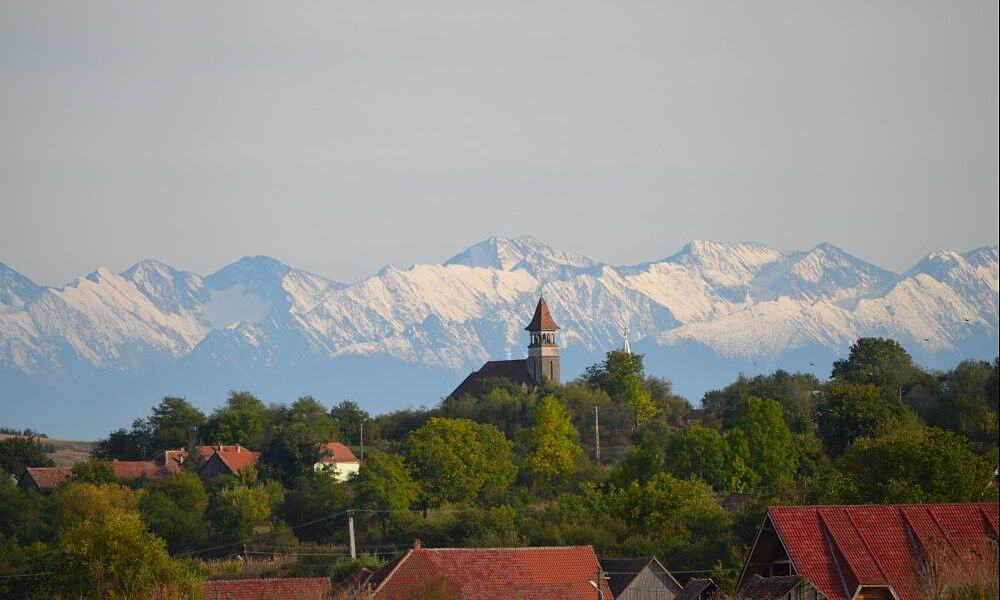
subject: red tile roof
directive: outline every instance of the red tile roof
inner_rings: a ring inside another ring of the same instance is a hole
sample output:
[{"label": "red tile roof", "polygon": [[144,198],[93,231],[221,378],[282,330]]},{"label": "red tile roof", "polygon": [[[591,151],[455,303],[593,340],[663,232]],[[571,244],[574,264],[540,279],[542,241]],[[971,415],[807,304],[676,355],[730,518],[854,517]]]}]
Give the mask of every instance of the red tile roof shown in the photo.
[{"label": "red tile roof", "polygon": [[551,315],[544,298],[540,298],[535,310],[533,317],[525,329],[527,331],[554,331],[560,328],[555,322]]},{"label": "red tile roof", "polygon": [[221,451],[216,450],[211,456],[218,456],[233,474],[237,473],[244,468],[248,466],[256,466],[260,457],[260,453],[248,450],[238,446],[236,449],[225,449]]},{"label": "red tile roof", "polygon": [[[412,549],[376,571],[367,583],[373,588],[373,600],[401,600],[409,597],[417,589],[429,582],[439,581],[454,589],[463,600],[558,600],[596,597],[596,591],[589,581],[594,580],[601,568],[591,545],[570,547],[501,548],[470,548]],[[613,597],[605,580],[601,584],[606,598]]]},{"label": "red tile roof", "polygon": [[116,461],[110,462],[115,477],[121,480],[130,480],[139,479],[145,477],[151,479],[158,479],[181,472],[179,466],[171,464],[165,465],[161,465],[152,461]]},{"label": "red tile roof", "polygon": [[72,468],[68,467],[27,467],[19,480],[19,486],[24,487],[29,481],[33,481],[40,491],[50,491],[69,481],[73,476]]},{"label": "red tile roof", "polygon": [[850,600],[860,586],[890,586],[900,600],[916,600],[924,597],[921,561],[943,555],[956,565],[971,565],[991,555],[990,544],[997,539],[998,504],[993,503],[965,504],[887,505],[771,507],[767,514],[788,554],[796,573],[805,577],[831,600]]},{"label": "red tile roof", "polygon": [[332,586],[328,578],[276,578],[270,579],[214,580],[204,582],[205,600],[323,600],[329,597]]},{"label": "red tile roof", "polygon": [[321,462],[328,463],[336,463],[359,462],[357,457],[353,453],[346,445],[338,442],[330,442],[322,446],[326,451],[321,459]]}]

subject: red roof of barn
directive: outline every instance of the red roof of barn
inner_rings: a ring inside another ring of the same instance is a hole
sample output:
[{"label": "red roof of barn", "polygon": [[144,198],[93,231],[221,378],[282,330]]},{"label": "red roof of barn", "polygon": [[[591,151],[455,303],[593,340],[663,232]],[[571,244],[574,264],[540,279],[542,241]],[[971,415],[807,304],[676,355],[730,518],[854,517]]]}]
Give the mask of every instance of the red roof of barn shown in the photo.
[{"label": "red roof of barn", "polygon": [[359,462],[359,460],[347,446],[338,442],[330,442],[322,446],[326,451],[320,462],[329,463]]},{"label": "red roof of barn", "polygon": [[68,467],[27,467],[19,480],[19,484],[24,485],[20,482],[27,481],[24,477],[29,477],[41,491],[46,491],[54,489],[73,478],[72,468]]},{"label": "red roof of barn", "polygon": [[329,578],[275,578],[272,579],[212,580],[204,582],[205,600],[322,600],[327,598],[332,586]]},{"label": "red roof of barn", "polygon": [[532,319],[525,329],[527,331],[554,331],[560,328],[555,322],[551,315],[544,298],[540,298],[537,305]]},{"label": "red roof of barn", "polygon": [[[553,600],[586,598],[593,597],[595,591],[589,581],[594,580],[601,568],[591,545],[567,547],[497,548],[450,548],[430,549],[414,548],[377,570],[368,580],[375,600],[400,600],[408,597],[422,585],[438,580],[455,590],[463,600]],[[612,597],[606,581],[601,581],[605,597]]]},{"label": "red roof of barn", "polygon": [[797,574],[804,576],[831,600],[851,600],[860,586],[889,586],[900,600],[916,600],[922,598],[925,585],[921,571],[922,561],[940,557],[957,565],[971,567],[985,557],[993,557],[990,547],[997,538],[998,505],[994,503],[964,504],[882,505],[771,507],[767,514]]}]

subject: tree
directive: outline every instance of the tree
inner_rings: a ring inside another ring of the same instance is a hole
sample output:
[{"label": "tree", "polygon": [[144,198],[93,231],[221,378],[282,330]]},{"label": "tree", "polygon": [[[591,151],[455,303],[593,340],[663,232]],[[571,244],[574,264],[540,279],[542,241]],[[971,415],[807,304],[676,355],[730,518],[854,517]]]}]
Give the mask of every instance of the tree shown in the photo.
[{"label": "tree", "polygon": [[302,397],[289,408],[276,410],[275,424],[271,428],[265,439],[262,460],[269,470],[269,475],[289,486],[298,477],[312,473],[315,465],[323,456],[323,445],[330,441],[336,440],[339,432],[337,424],[322,405],[311,397]]},{"label": "tree", "polygon": [[121,428],[111,433],[107,437],[97,441],[92,452],[93,457],[108,460],[144,460],[152,450],[153,445],[152,432],[147,421],[141,419],[137,419],[133,422],[131,430]]},{"label": "tree", "polygon": [[402,457],[374,449],[369,451],[354,481],[359,500],[363,506],[374,510],[398,512],[409,510],[418,500],[420,491],[419,486],[407,471]]},{"label": "tree", "polygon": [[604,362],[593,365],[587,368],[584,373],[583,378],[590,386],[602,389],[613,399],[619,400],[625,397],[629,391],[628,386],[635,381],[644,379],[643,355],[633,354],[619,350],[608,351]]},{"label": "tree", "polygon": [[784,419],[783,412],[780,404],[773,400],[750,397],[740,408],[734,420],[734,429],[738,429],[745,435],[750,454],[750,464],[762,480],[769,483],[781,479],[790,479],[795,472],[797,463],[795,444],[790,430]]},{"label": "tree", "polygon": [[814,375],[807,373],[789,373],[783,370],[777,370],[773,374],[756,376],[749,378],[741,374],[736,381],[721,389],[708,392],[703,397],[702,404],[710,415],[710,421],[719,422],[727,429],[733,427],[733,421],[741,407],[749,397],[767,398],[776,400],[781,404],[786,421],[794,433],[800,433],[811,430],[814,422],[814,395],[822,387],[819,381]]},{"label": "tree", "polygon": [[408,437],[406,445],[406,458],[418,480],[424,483],[425,498],[430,505],[437,505],[444,502],[471,501],[484,494],[504,490],[513,483],[517,470],[513,461],[512,444],[497,427],[487,424],[480,424],[464,419],[446,419],[435,417]]},{"label": "tree", "polygon": [[653,396],[644,379],[643,356],[618,350],[607,352],[605,361],[587,368],[582,378],[591,386],[604,390],[617,404],[631,407],[634,411],[634,417],[637,424],[645,423],[656,415],[657,407],[653,400]]},{"label": "tree", "polygon": [[744,491],[758,482],[758,476],[750,466],[752,460],[746,436],[741,429],[735,429],[723,434],[717,430],[694,425],[673,432],[667,437],[664,467],[677,477],[686,478],[695,476],[711,485],[715,489],[721,492]]},{"label": "tree", "polygon": [[362,426],[369,427],[367,435],[371,437],[373,433],[369,426],[372,421],[371,416],[355,402],[350,400],[344,400],[330,411],[331,416],[337,424],[339,432],[339,439],[349,444],[359,444]]},{"label": "tree", "polygon": [[690,414],[692,408],[689,402],[682,397],[673,393],[672,382],[661,378],[651,376],[645,378],[645,385],[651,396],[652,401],[656,408],[656,412],[664,418],[667,422],[678,423]]},{"label": "tree", "polygon": [[241,392],[231,391],[225,405],[214,412],[205,424],[202,438],[209,443],[236,444],[252,447],[256,445],[261,438],[268,419],[267,410],[263,403],[249,392]]},{"label": "tree", "polygon": [[197,440],[199,431],[205,422],[205,414],[182,398],[166,396],[162,399],[160,403],[152,408],[152,413],[149,419],[149,424],[152,430],[152,444],[155,449],[160,450],[182,448]]},{"label": "tree", "polygon": [[333,519],[327,518],[340,512],[349,505],[344,486],[325,473],[312,473],[296,479],[292,488],[285,493],[282,513],[286,522],[297,524],[310,524],[296,530],[297,538],[308,541],[325,542],[331,541],[337,533],[342,530],[345,519]]},{"label": "tree", "polygon": [[73,464],[72,470],[75,480],[81,482],[85,482],[93,484],[116,484],[117,480],[112,466],[110,462],[93,459]]},{"label": "tree", "polygon": [[209,498],[200,478],[192,473],[186,472],[147,484],[138,506],[141,514],[151,532],[164,539],[170,551],[174,553],[195,550],[203,545],[208,526],[205,516]]},{"label": "tree", "polygon": [[898,395],[901,389],[908,387],[925,375],[913,362],[911,357],[899,343],[892,339],[876,338],[860,338],[852,346],[848,357],[834,362],[831,378],[838,381],[854,384],[871,384],[881,389],[888,395]]},{"label": "tree", "polygon": [[6,478],[5,474],[19,477],[26,467],[49,467],[54,465],[53,461],[45,451],[44,446],[38,438],[31,436],[27,437],[15,436],[0,441],[0,478]]},{"label": "tree", "polygon": [[879,437],[858,439],[843,457],[844,467],[856,484],[854,488],[857,502],[902,503],[969,502],[996,498],[996,487],[988,487],[992,479],[994,464],[975,454],[965,439],[952,432],[931,427],[895,430]]},{"label": "tree", "polygon": [[528,453],[523,462],[525,469],[533,475],[536,481],[549,488],[554,488],[558,482],[570,475],[578,468],[583,457],[582,451],[576,443],[578,434],[563,406],[557,399],[551,396],[545,396],[536,406],[533,413],[533,427],[524,435]]},{"label": "tree", "polygon": [[252,486],[237,484],[222,489],[216,493],[210,502],[207,514],[216,531],[221,532],[245,543],[251,539],[255,529],[268,523],[272,515],[272,496],[268,489],[262,486]]},{"label": "tree", "polygon": [[58,593],[68,597],[123,598],[165,598],[193,595],[198,592],[199,583],[196,577],[170,558],[163,541],[147,531],[136,509],[139,493],[114,485],[100,486],[84,483],[74,483],[57,493],[54,501],[59,518],[52,556],[53,572],[52,583]]},{"label": "tree", "polygon": [[6,477],[0,477],[0,539],[5,538],[16,541],[21,544],[28,544],[40,540],[47,529],[44,512],[47,502],[47,498],[36,493],[19,488]]},{"label": "tree", "polygon": [[874,384],[853,384],[834,381],[827,384],[819,401],[817,409],[817,418],[818,432],[828,453],[838,457],[854,439],[864,436],[870,436],[882,433],[899,420],[901,413],[901,407],[888,401]]}]

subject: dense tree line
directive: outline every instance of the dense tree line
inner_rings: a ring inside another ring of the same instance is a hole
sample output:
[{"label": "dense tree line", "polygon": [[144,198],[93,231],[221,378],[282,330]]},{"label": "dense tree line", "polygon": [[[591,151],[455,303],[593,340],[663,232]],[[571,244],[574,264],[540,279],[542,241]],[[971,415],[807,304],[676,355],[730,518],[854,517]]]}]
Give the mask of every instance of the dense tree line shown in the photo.
[{"label": "dense tree line", "polygon": [[[75,481],[50,497],[36,497],[0,482],[0,575],[31,575],[74,560],[85,566],[96,557],[74,554],[74,541],[87,534],[128,536],[113,543],[148,545],[133,558],[149,577],[141,590],[102,580],[104,588],[129,597],[164,589],[182,596],[197,573],[191,558],[232,555],[249,546],[292,552],[317,544],[327,548],[345,545],[346,510],[354,511],[360,546],[385,552],[408,546],[419,536],[428,546],[497,546],[593,544],[603,556],[657,555],[672,571],[710,575],[725,585],[733,583],[765,507],[770,504],[971,501],[998,498],[993,473],[997,459],[998,362],[965,361],[946,373],[922,370],[894,340],[861,339],[824,382],[809,374],[783,372],[740,379],[705,395],[698,411],[672,392],[669,382],[645,375],[642,356],[615,351],[568,385],[545,385],[528,393],[504,380],[484,382],[467,397],[446,399],[433,409],[409,409],[371,417],[351,401],[328,410],[310,396],[287,405],[267,405],[247,392],[233,392],[224,405],[207,416],[180,398],[166,398],[144,419],[109,435],[97,445],[96,458],[143,458],[165,448],[190,447],[196,443],[239,443],[263,453],[260,468],[203,481],[191,472],[124,488],[114,483],[106,464],[96,461],[77,466]],[[313,470],[321,443],[338,439],[357,447],[364,426],[365,456],[358,476],[343,484]],[[342,558],[304,551],[290,574],[346,575],[351,567]],[[12,471],[40,458],[36,439],[0,452],[0,464]],[[57,579],[45,593],[73,593],[80,581]],[[595,460],[594,409],[600,417],[602,461]],[[23,585],[33,577],[0,579],[0,586]],[[738,508],[724,499],[736,492],[744,502]],[[94,506],[84,511],[80,498],[92,496]],[[105,530],[111,522],[124,524],[116,533]]]}]

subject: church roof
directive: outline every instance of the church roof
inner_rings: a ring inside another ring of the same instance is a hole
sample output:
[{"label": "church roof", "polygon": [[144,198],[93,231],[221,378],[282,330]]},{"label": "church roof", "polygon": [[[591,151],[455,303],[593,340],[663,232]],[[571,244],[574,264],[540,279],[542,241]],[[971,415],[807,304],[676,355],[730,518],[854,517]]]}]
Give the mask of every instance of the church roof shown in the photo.
[{"label": "church roof", "polygon": [[560,329],[553,319],[544,299],[540,297],[532,319],[525,329],[527,331],[554,331]]},{"label": "church roof", "polygon": [[458,398],[475,395],[477,388],[482,382],[492,379],[505,379],[517,385],[532,387],[535,383],[527,369],[527,362],[524,358],[517,360],[489,361],[478,370],[472,373],[451,393],[449,397]]}]

